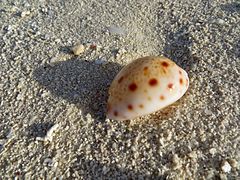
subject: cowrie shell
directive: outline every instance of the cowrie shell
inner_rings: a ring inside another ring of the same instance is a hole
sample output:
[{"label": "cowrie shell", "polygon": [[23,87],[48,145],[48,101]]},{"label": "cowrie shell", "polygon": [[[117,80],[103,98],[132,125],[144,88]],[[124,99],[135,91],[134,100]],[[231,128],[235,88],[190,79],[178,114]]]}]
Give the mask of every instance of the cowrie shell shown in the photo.
[{"label": "cowrie shell", "polygon": [[161,109],[173,103],[179,99],[184,95],[187,90],[189,86],[189,79],[186,71],[181,68],[175,63],[171,60],[165,57],[149,56],[141,58],[135,60],[123,68],[116,76],[110,86],[109,91],[109,95],[107,107],[107,118],[111,119],[120,120],[134,119],[134,118],[152,113]]}]

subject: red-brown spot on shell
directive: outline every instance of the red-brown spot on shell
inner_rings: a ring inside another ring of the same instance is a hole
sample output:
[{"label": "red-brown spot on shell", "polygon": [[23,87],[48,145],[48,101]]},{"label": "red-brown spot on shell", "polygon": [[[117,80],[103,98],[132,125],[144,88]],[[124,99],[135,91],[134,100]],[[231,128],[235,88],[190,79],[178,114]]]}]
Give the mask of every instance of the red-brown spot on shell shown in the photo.
[{"label": "red-brown spot on shell", "polygon": [[173,84],[171,83],[169,83],[168,86],[169,89],[173,89]]},{"label": "red-brown spot on shell", "polygon": [[183,79],[181,78],[180,77],[179,82],[182,86],[183,82]]},{"label": "red-brown spot on shell", "polygon": [[143,104],[140,104],[139,107],[142,108],[144,107]]},{"label": "red-brown spot on shell", "polygon": [[160,97],[160,100],[164,100],[165,98],[162,94]]},{"label": "red-brown spot on shell", "polygon": [[121,83],[123,81],[124,77],[123,76],[119,78],[118,83]]},{"label": "red-brown spot on shell", "polygon": [[146,75],[148,74],[148,67],[146,65],[143,70],[145,76]]},{"label": "red-brown spot on shell", "polygon": [[164,67],[168,67],[170,65],[166,62],[164,61],[160,64]]},{"label": "red-brown spot on shell", "polygon": [[179,72],[180,76],[182,73],[180,69]]},{"label": "red-brown spot on shell", "polygon": [[152,86],[156,86],[158,82],[157,79],[153,78],[149,80],[149,85]]},{"label": "red-brown spot on shell", "polygon": [[130,103],[128,106],[128,110],[131,110],[129,111],[133,110],[133,107]]},{"label": "red-brown spot on shell", "polygon": [[114,116],[118,116],[118,112],[116,111],[114,111]]},{"label": "red-brown spot on shell", "polygon": [[134,83],[133,83],[128,86],[128,87],[130,91],[135,91],[137,89],[137,85]]}]

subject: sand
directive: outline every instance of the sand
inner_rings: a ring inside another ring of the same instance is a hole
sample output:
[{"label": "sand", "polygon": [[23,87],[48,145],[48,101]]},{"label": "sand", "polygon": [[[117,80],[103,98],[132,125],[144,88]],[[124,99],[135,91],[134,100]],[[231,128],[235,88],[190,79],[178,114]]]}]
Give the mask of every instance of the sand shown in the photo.
[{"label": "sand", "polygon": [[[0,179],[158,179],[238,179],[240,175],[240,100],[240,2],[236,0],[217,0],[213,1],[183,0],[176,1],[166,0],[126,0],[120,1],[108,0],[98,1],[94,0],[62,1],[49,0],[26,1],[0,0],[0,167]],[[161,111],[137,119],[121,122],[105,118],[107,93],[108,88],[113,78],[122,67],[136,58],[149,55],[164,55],[173,60],[188,72],[190,79],[190,87],[186,94],[177,102]],[[77,56],[71,52],[71,47],[81,43],[85,49]]]}]

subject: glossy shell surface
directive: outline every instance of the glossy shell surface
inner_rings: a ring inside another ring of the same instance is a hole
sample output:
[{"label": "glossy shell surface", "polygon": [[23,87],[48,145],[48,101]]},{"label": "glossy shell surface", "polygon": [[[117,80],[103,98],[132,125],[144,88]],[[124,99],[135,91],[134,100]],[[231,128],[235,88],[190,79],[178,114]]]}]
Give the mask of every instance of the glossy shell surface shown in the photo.
[{"label": "glossy shell surface", "polygon": [[159,110],[173,103],[179,99],[184,95],[187,90],[189,86],[189,79],[187,73],[175,63],[171,60],[165,57],[149,56],[135,60],[123,68],[117,75],[110,86],[109,91],[109,97],[107,105],[107,118],[112,119],[119,120],[123,120],[132,119],[140,116],[149,114]]}]

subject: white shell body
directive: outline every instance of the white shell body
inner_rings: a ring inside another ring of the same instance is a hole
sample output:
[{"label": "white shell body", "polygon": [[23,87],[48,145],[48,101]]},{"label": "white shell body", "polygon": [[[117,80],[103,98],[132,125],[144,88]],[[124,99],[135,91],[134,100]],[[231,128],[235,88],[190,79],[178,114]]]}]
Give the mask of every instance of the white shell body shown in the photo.
[{"label": "white shell body", "polygon": [[140,116],[149,114],[165,107],[173,103],[182,97],[187,90],[189,86],[189,79],[187,73],[181,68],[172,61],[164,57],[149,56],[147,57],[140,58],[132,62],[123,68],[117,75],[114,79],[109,89],[109,95],[107,113],[107,118],[112,119],[119,120],[123,120],[132,119]]}]

